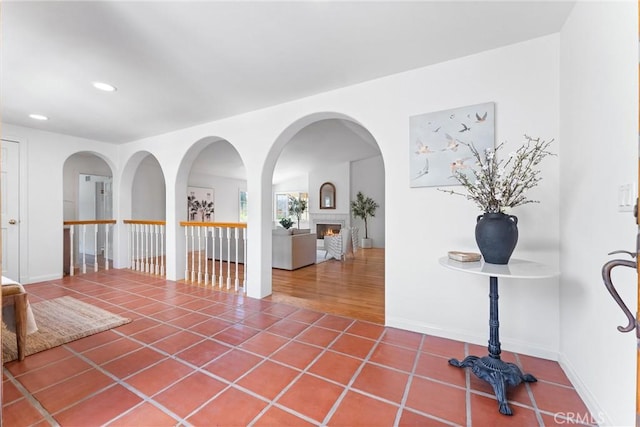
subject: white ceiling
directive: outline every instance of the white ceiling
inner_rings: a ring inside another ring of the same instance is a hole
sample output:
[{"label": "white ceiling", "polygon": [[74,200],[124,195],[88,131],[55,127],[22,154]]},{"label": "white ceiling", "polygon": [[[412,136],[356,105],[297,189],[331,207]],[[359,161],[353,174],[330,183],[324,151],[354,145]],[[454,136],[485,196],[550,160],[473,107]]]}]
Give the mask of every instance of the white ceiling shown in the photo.
[{"label": "white ceiling", "polygon": [[[114,143],[122,143],[226,117],[410,69],[420,67],[560,31],[574,2],[548,1],[527,2],[523,1],[305,2],[30,2],[2,1],[0,102],[3,122]],[[116,93],[97,92],[90,84],[98,79],[118,86]],[[47,122],[37,122],[27,117],[31,112],[49,116]]]}]

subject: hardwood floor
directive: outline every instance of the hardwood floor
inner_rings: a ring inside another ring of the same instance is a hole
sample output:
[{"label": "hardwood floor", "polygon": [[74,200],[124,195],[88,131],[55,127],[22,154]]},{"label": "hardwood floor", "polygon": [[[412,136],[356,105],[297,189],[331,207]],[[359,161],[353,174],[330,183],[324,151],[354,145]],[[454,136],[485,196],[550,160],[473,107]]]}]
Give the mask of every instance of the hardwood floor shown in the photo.
[{"label": "hardwood floor", "polygon": [[[272,269],[272,295],[264,299],[271,301],[281,302],[296,306],[380,324],[384,324],[385,317],[384,308],[385,287],[384,278],[384,264],[385,254],[383,248],[358,249],[354,257],[349,256],[345,261],[330,259],[322,263],[308,266],[293,271]],[[220,272],[219,262],[208,260],[208,271]],[[241,284],[244,277],[244,266],[240,263],[238,275]],[[227,264],[223,262],[223,273],[227,274]],[[232,284],[236,274],[231,272]],[[204,267],[204,255],[201,255]],[[198,263],[197,258],[195,264],[197,269]],[[191,266],[191,255],[189,261]]]},{"label": "hardwood floor", "polygon": [[354,258],[348,257],[345,261],[331,260],[292,271],[272,269],[272,295],[266,299],[334,314],[346,316],[375,323],[384,324],[384,297],[385,293],[384,272],[384,249],[380,248],[358,249]]}]

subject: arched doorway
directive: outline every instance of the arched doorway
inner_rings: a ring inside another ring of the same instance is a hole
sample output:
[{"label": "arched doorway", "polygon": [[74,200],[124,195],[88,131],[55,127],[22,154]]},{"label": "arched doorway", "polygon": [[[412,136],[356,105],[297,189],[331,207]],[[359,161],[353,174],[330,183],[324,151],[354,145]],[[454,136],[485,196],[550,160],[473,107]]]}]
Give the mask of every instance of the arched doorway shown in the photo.
[{"label": "arched doorway", "polygon": [[99,266],[105,266],[113,261],[113,239],[112,226],[107,224],[85,224],[77,226],[72,222],[79,221],[90,221],[113,220],[113,172],[109,164],[102,158],[94,153],[86,152],[82,152],[71,155],[65,162],[63,169],[63,218],[65,222],[64,233],[63,274],[70,274],[73,267],[82,265],[84,272],[87,265],[95,269]]},{"label": "arched doorway", "polygon": [[[282,148],[275,160],[272,183],[272,217],[273,223],[272,250],[273,262],[271,299],[384,324],[384,162],[379,148],[373,136],[361,125],[349,118],[339,116],[329,117],[325,113],[310,120],[279,142]],[[369,237],[373,237],[375,249],[362,249],[338,259],[326,255],[323,236],[324,230],[363,230],[360,237],[364,237],[364,224],[351,216],[350,204],[359,191],[376,200],[379,206],[375,218],[369,220]],[[315,236],[315,258],[302,264],[277,265],[283,241],[289,239],[296,248],[301,237],[294,235],[306,232]],[[283,211],[284,200],[296,197],[307,201],[307,213],[298,221],[297,217],[292,218],[294,223],[293,237],[284,239],[276,234],[281,233],[280,218],[291,214]],[[329,209],[321,203],[320,188],[327,183],[331,184],[334,199]]]}]

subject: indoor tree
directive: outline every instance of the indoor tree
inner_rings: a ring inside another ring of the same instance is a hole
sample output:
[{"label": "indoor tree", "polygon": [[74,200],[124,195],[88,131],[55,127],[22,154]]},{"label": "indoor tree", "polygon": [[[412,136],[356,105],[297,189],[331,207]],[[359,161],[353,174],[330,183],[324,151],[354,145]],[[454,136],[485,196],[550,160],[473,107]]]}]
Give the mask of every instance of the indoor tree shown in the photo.
[{"label": "indoor tree", "polygon": [[297,219],[297,228],[300,229],[300,224],[301,218],[307,208],[307,200],[302,198],[297,198],[289,195],[289,202],[288,206],[289,214],[294,215]]},{"label": "indoor tree", "polygon": [[[354,217],[362,219],[364,221],[365,231],[365,236],[363,240],[366,239],[368,240],[368,217],[375,217],[375,212],[379,205],[370,197],[365,196],[360,190],[356,196],[356,200],[351,202],[351,210]],[[364,248],[368,246],[363,245]]]}]

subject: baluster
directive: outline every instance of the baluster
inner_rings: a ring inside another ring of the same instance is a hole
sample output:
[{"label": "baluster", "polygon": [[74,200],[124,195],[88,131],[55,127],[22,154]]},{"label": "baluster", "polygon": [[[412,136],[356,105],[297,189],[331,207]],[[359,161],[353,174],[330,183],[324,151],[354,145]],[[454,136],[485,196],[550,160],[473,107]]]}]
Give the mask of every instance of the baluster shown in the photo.
[{"label": "baluster", "polygon": [[147,269],[147,261],[146,252],[147,241],[146,224],[142,224],[141,227],[141,271],[146,273]]},{"label": "baluster", "polygon": [[149,233],[148,229],[149,225],[144,223],[143,227],[144,245],[144,272],[147,273],[149,272]]},{"label": "baluster", "polygon": [[134,257],[134,267],[133,267],[135,271],[138,271],[139,258],[139,249],[138,251],[139,243],[139,227],[138,223],[133,225],[134,241],[134,245],[133,249]]},{"label": "baluster", "polygon": [[232,228],[228,227],[226,228],[227,232],[227,258],[226,262],[227,268],[227,272],[226,283],[227,289],[230,289],[231,281],[231,250],[230,246],[231,242],[231,229]]},{"label": "baluster", "polygon": [[94,232],[94,272],[98,272],[98,231],[99,225],[97,224],[93,224]]},{"label": "baluster", "polygon": [[138,271],[138,224],[132,224],[133,240],[133,245],[132,249],[133,253],[133,267],[134,271]]},{"label": "baluster", "polygon": [[149,271],[147,271],[151,274],[154,274],[154,235],[153,228],[154,228],[153,224],[149,224],[147,225],[149,244],[149,250],[148,257]]},{"label": "baluster", "polygon": [[191,258],[191,282],[195,282],[195,273],[196,275],[195,268],[195,260],[193,252],[195,249],[195,227],[191,225],[191,245],[192,249]]},{"label": "baluster", "polygon": [[216,244],[216,229],[215,227],[211,227],[211,245],[212,249],[211,256],[212,261],[211,276],[211,284],[215,289],[217,277],[216,276],[215,262]]},{"label": "baluster", "polygon": [[160,269],[160,273],[163,277],[164,275],[164,260],[165,256],[164,251],[164,225],[160,225],[160,232],[161,242],[160,240],[161,248],[161,256],[160,260],[161,264]]},{"label": "baluster", "polygon": [[86,226],[87,225],[83,224],[81,230],[82,230],[81,235],[82,241],[82,245],[78,245],[82,247],[82,274],[86,273],[86,260],[85,256],[86,252]]},{"label": "baluster", "polygon": [[129,268],[134,270],[135,266],[135,262],[134,243],[135,239],[134,228],[134,224],[128,224],[128,243],[130,259],[130,264]]},{"label": "baluster", "polygon": [[236,242],[235,265],[235,274],[233,282],[233,286],[236,291],[238,290],[238,284],[239,286],[238,277],[238,234],[239,228],[235,227],[231,230],[233,230],[233,238],[234,238]]},{"label": "baluster", "polygon": [[223,282],[223,231],[222,227],[218,227],[219,233],[219,279],[218,277],[219,283],[219,287],[222,288]]},{"label": "baluster", "polygon": [[243,243],[244,241],[243,250],[243,259],[244,263],[243,268],[243,288],[245,294],[247,289],[247,287],[246,289],[247,283],[247,259],[248,261],[247,254],[247,229],[243,227]]},{"label": "baluster", "polygon": [[188,265],[188,256],[189,252],[188,235],[188,231],[189,227],[185,225],[185,276],[185,280],[189,280]]},{"label": "baluster", "polygon": [[197,239],[198,245],[197,243],[198,252],[197,250],[198,258],[198,268],[197,283],[200,284],[202,280],[202,263],[201,248],[201,244],[202,240],[201,237],[202,226],[198,226],[197,229]]},{"label": "baluster", "polygon": [[74,274],[75,261],[74,260],[74,233],[75,225],[70,225],[70,230],[69,234],[70,242],[69,247],[70,245],[70,276],[73,276]]},{"label": "baluster", "polygon": [[205,288],[208,284],[209,275],[208,270],[208,261],[209,257],[208,250],[209,244],[208,246],[209,238],[209,227],[205,227],[204,230],[205,231],[204,236],[204,243],[205,241],[204,247],[205,251],[204,260],[204,282]]},{"label": "baluster", "polygon": [[136,244],[136,270],[138,271],[142,271],[141,248],[142,242],[141,229],[142,225],[138,224],[136,226],[136,233],[137,237]]},{"label": "baluster", "polygon": [[152,274],[153,272],[154,253],[153,238],[153,225],[149,223],[146,227],[149,242],[147,258],[148,260],[148,273]]},{"label": "baluster", "polygon": [[156,256],[155,261],[154,274],[157,275],[159,274],[159,226],[158,224],[154,225],[155,243],[156,243],[155,248]]},{"label": "baluster", "polygon": [[109,270],[108,254],[109,244],[109,230],[110,224],[105,224],[105,251],[104,255],[105,261],[105,270]]}]

